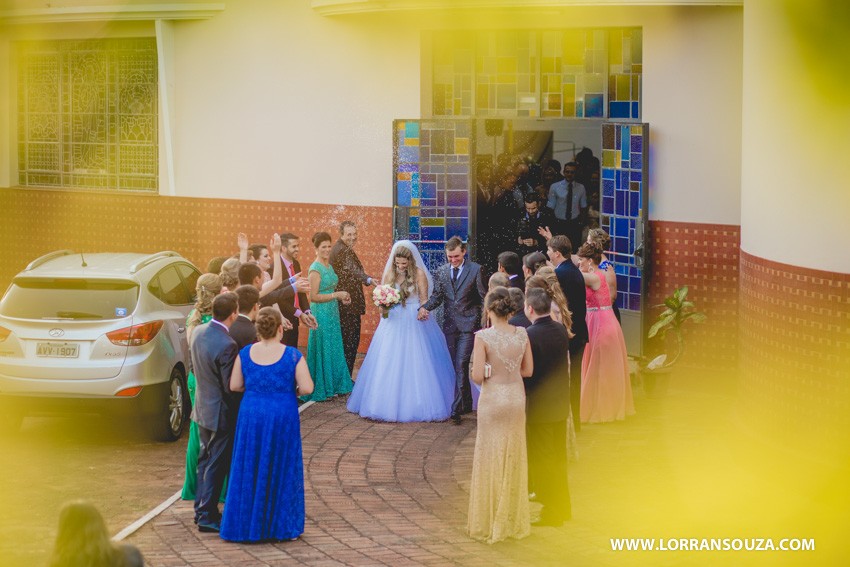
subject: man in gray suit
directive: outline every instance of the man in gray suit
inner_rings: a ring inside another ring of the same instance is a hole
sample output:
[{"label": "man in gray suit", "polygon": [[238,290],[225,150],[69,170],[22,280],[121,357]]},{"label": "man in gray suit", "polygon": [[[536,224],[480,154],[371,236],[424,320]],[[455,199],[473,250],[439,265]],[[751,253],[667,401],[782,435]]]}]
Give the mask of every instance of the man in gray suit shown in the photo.
[{"label": "man in gray suit", "polygon": [[418,316],[420,320],[428,318],[429,312],[442,305],[444,306],[443,329],[456,374],[456,386],[451,418],[455,424],[461,424],[461,415],[472,411],[472,401],[468,375],[468,371],[474,340],[474,332],[480,328],[483,299],[487,292],[480,264],[465,260],[466,246],[458,236],[452,236],[445,245],[448,262],[437,269],[434,285],[434,292],[426,304],[420,307]]},{"label": "man in gray suit", "polygon": [[230,292],[217,296],[213,302],[213,319],[208,323],[197,327],[192,334],[191,356],[197,383],[194,409],[191,417],[197,423],[200,441],[198,461],[195,508],[195,520],[201,532],[219,532],[221,515],[218,509],[218,503],[224,479],[229,471],[235,422],[235,403],[229,387],[230,376],[238,353],[237,344],[229,334],[229,328],[238,316],[236,293]]}]

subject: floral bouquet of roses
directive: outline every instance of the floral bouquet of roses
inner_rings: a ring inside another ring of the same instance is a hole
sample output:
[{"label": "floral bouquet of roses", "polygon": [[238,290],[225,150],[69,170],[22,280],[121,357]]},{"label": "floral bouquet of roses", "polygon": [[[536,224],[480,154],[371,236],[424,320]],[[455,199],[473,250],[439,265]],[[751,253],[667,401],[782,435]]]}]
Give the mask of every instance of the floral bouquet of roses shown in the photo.
[{"label": "floral bouquet of roses", "polygon": [[389,314],[390,309],[401,302],[402,298],[400,292],[390,285],[384,284],[376,286],[372,293],[373,302],[381,309],[382,315],[383,318],[387,318]]}]

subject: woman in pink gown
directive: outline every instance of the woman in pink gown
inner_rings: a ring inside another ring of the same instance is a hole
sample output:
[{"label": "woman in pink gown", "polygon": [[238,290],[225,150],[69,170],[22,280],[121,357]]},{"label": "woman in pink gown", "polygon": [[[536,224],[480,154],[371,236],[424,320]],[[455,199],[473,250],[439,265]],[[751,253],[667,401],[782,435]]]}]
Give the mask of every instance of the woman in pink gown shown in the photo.
[{"label": "woman in pink gown", "polygon": [[623,333],[611,308],[611,299],[604,272],[599,269],[602,251],[598,244],[589,242],[582,245],[578,252],[580,267],[585,281],[587,310],[586,319],[589,337],[582,361],[581,423],[594,423],[621,420],[635,413],[629,375],[627,353]]}]

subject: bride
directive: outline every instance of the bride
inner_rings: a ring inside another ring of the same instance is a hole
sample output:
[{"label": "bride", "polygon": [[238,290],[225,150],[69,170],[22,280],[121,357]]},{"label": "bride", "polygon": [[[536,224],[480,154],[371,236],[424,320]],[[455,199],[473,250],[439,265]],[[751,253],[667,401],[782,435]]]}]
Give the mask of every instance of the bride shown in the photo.
[{"label": "bride", "polygon": [[360,369],[347,406],[349,411],[371,419],[392,422],[440,421],[449,418],[454,397],[455,373],[443,333],[433,318],[421,321],[416,318],[419,306],[425,303],[433,290],[433,281],[416,247],[409,240],[401,240],[393,246],[382,277],[382,284],[391,285],[400,291],[403,298],[402,302],[390,309],[388,317],[381,319]]}]

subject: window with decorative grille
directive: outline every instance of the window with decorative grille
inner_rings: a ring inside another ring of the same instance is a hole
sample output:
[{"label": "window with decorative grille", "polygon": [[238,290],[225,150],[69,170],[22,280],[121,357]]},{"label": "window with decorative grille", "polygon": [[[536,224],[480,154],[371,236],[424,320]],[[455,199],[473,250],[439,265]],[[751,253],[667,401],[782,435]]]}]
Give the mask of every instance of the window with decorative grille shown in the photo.
[{"label": "window with decorative grille", "polygon": [[18,80],[17,84],[18,182],[20,186],[111,190],[131,192],[156,192],[158,187],[158,145],[157,54],[155,38],[77,40],[22,42],[16,44]]}]

